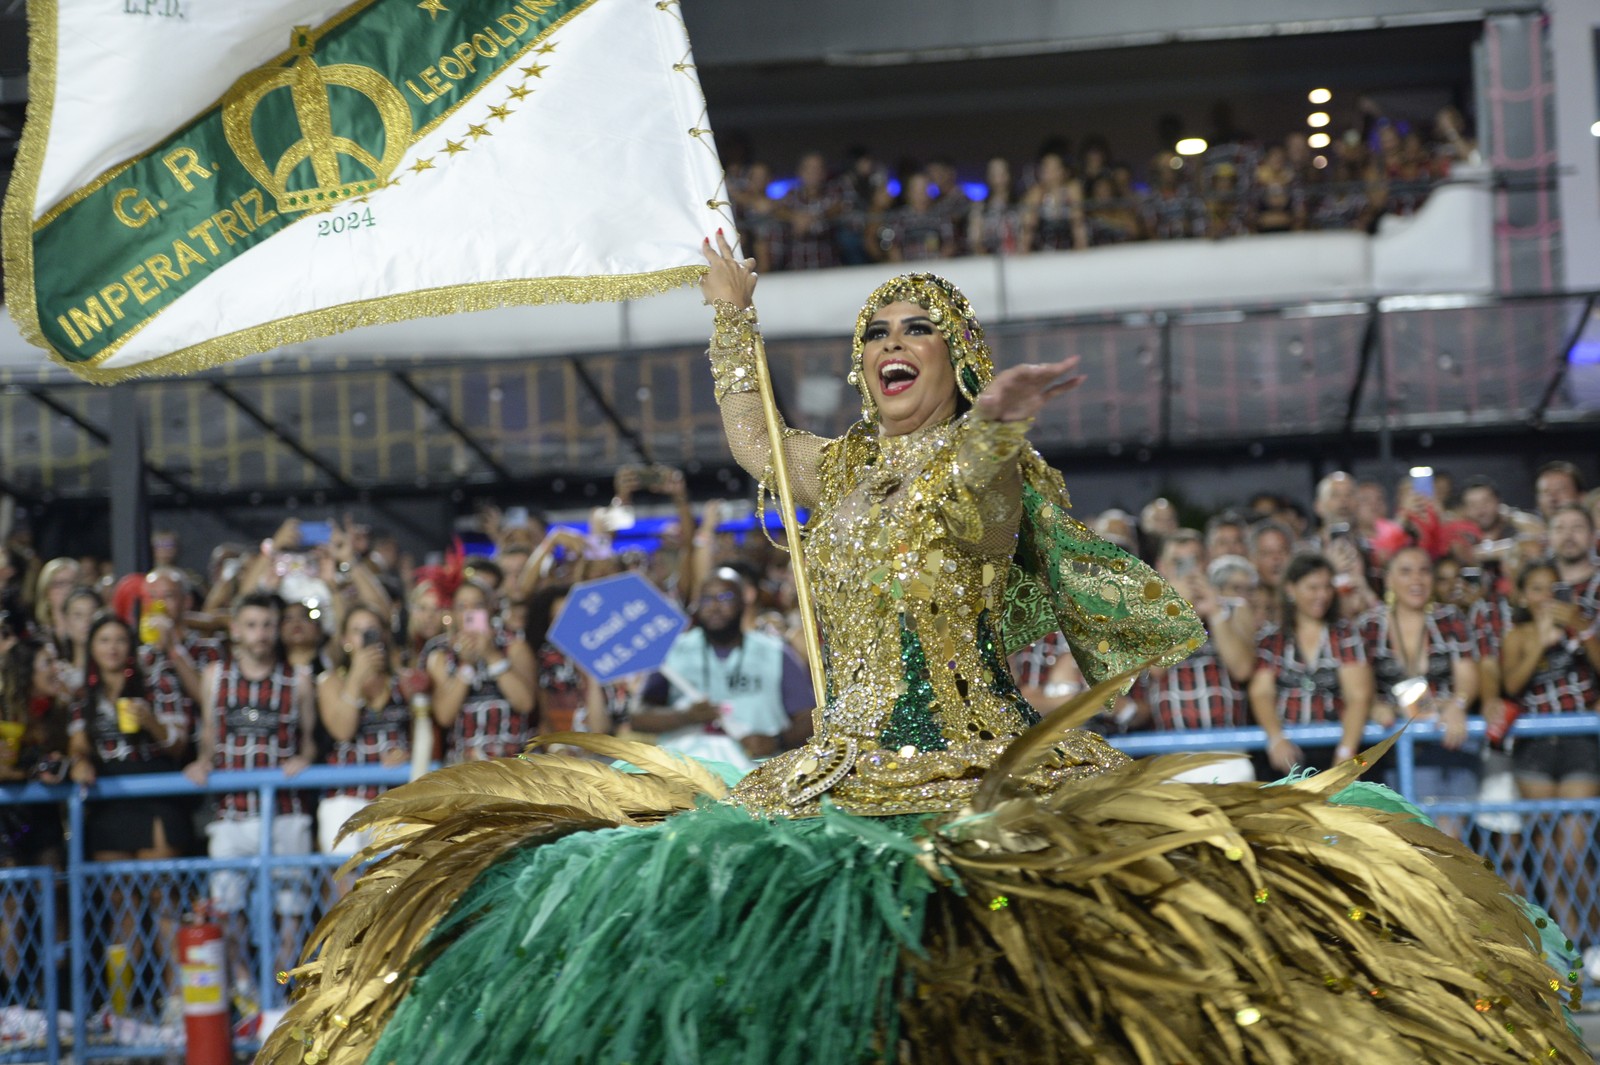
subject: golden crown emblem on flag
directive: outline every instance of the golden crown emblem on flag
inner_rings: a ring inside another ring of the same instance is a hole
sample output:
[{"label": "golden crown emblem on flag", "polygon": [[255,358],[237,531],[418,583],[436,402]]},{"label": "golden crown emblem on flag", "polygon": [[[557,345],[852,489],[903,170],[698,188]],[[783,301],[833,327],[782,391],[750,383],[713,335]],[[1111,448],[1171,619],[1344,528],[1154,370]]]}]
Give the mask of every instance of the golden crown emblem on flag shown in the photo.
[{"label": "golden crown emblem on flag", "polygon": [[[413,126],[410,109],[398,89],[379,71],[357,64],[318,65],[312,58],[314,41],[309,27],[299,26],[293,30],[291,52],[296,58],[292,65],[261,68],[242,76],[225,94],[222,119],[227,141],[243,166],[276,200],[281,213],[324,210],[350,197],[380,189],[412,143]],[[275,162],[268,164],[260,144],[263,135],[271,144],[273,130],[285,130],[287,114],[281,110],[281,90],[285,90],[300,137],[278,153]],[[344,92],[329,92],[334,88],[354,91],[376,110],[378,124],[371,121],[371,111]],[[313,181],[305,181],[304,167],[308,162]],[[258,123],[258,109],[267,106]]]}]

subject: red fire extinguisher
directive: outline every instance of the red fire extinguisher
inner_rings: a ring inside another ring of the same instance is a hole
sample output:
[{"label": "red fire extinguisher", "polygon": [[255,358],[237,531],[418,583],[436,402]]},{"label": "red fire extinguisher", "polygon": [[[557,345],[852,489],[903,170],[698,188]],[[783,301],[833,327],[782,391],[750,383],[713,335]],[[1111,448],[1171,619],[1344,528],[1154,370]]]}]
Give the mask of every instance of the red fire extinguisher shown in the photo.
[{"label": "red fire extinguisher", "polygon": [[226,979],[226,949],[222,929],[212,921],[203,903],[196,912],[186,916],[177,936],[186,1036],[185,1065],[230,1065],[232,1058]]}]

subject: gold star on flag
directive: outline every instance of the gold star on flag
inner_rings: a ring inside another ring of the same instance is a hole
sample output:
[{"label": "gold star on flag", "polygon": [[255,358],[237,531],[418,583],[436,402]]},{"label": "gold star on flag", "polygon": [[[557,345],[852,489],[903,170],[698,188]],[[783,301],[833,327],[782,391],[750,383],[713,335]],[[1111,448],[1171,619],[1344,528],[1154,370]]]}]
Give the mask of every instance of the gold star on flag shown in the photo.
[{"label": "gold star on flag", "polygon": [[546,65],[535,64],[521,68],[524,74],[529,77],[542,77],[542,73],[547,67]]},{"label": "gold star on flag", "polygon": [[503,121],[515,112],[503,105],[496,105],[489,108],[489,117],[497,118]]},{"label": "gold star on flag", "polygon": [[536,49],[536,54],[548,54],[553,53],[556,49],[556,42],[547,42]]},{"label": "gold star on flag", "polygon": [[476,124],[469,126],[468,134],[475,140],[492,135],[485,125]]},{"label": "gold star on flag", "polygon": [[414,172],[420,173],[425,170],[434,168],[433,160],[432,156],[427,158],[419,158],[408,168]]},{"label": "gold star on flag", "polygon": [[463,143],[446,140],[445,150],[448,155],[452,156],[468,150]]},{"label": "gold star on flag", "polygon": [[508,99],[523,100],[534,91],[524,86],[517,86],[510,89]]},{"label": "gold star on flag", "polygon": [[428,12],[435,21],[439,13],[447,13],[448,9],[444,7],[442,0],[422,0],[417,5],[418,9]]}]

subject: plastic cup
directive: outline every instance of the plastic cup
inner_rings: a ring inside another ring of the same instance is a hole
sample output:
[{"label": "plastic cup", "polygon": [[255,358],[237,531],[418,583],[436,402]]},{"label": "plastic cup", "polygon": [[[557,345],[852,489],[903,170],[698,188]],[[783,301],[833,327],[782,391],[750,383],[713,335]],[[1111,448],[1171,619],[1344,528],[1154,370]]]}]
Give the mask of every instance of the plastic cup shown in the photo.
[{"label": "plastic cup", "polygon": [[142,726],[138,715],[133,708],[133,700],[129,698],[119,698],[116,702],[118,728],[121,733],[130,735],[139,732]]},{"label": "plastic cup", "polygon": [[133,974],[126,945],[119,943],[108,944],[105,962],[107,982],[110,994],[111,1012],[117,1016],[127,1016],[132,990]]},{"label": "plastic cup", "polygon": [[26,731],[26,726],[23,722],[0,721],[0,743],[5,744],[0,749],[0,763],[7,768],[14,768],[18,760],[22,741]]}]

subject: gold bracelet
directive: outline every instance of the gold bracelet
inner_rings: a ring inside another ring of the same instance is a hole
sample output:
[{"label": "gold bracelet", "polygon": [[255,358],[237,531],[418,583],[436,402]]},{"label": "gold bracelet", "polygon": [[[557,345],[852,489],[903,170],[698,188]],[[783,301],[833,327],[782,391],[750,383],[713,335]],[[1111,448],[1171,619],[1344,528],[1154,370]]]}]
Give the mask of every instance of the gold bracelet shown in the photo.
[{"label": "gold bracelet", "polygon": [[754,307],[739,308],[727,300],[713,300],[715,313],[714,328],[708,351],[713,377],[715,398],[719,402],[729,394],[757,391],[757,321]]}]

